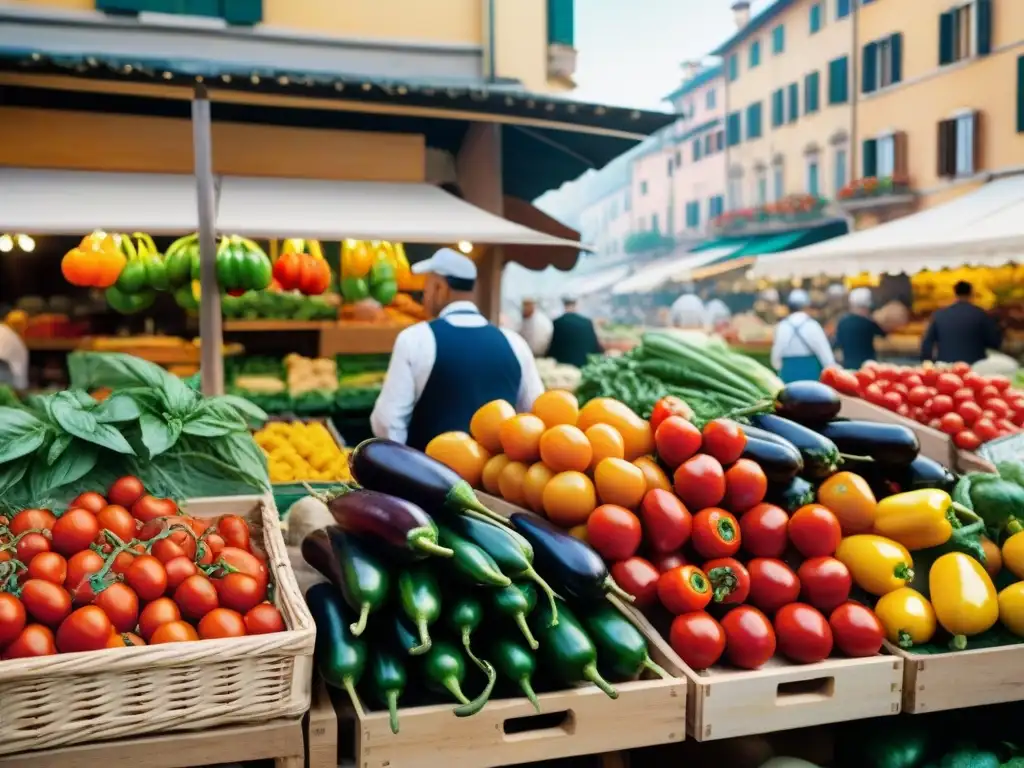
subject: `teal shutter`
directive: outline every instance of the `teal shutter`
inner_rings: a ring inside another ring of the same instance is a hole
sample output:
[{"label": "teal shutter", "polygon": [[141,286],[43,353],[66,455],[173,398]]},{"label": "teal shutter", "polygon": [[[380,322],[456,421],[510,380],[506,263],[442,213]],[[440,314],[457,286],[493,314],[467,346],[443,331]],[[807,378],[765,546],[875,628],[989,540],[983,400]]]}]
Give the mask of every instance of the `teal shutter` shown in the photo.
[{"label": "teal shutter", "polygon": [[814,72],[805,76],[804,91],[804,110],[805,114],[813,113],[818,111],[820,107],[820,86],[819,73]]},{"label": "teal shutter", "polygon": [[574,47],[574,0],[547,0],[548,34],[548,44],[556,44]]},{"label": "teal shutter", "polygon": [[878,44],[874,42],[866,44],[863,49],[862,76],[862,93],[871,93],[877,90],[878,84]]},{"label": "teal shutter", "polygon": [[799,117],[799,87],[797,83],[791,83],[788,87],[788,123],[794,123]]},{"label": "teal shutter", "polygon": [[954,12],[948,12],[940,14],[939,27],[939,64],[940,66],[952,63],[954,59]]},{"label": "teal shutter", "polygon": [[1018,57],[1017,66],[1017,133],[1024,133],[1024,56]]},{"label": "teal shutter", "polygon": [[96,10],[116,14],[149,12],[178,13],[179,2],[175,0],[96,0]]},{"label": "teal shutter", "polygon": [[873,139],[866,139],[863,143],[863,148],[862,152],[863,160],[863,179],[877,176],[877,140]]},{"label": "teal shutter", "polygon": [[890,36],[891,56],[891,84],[895,84],[902,81],[902,33],[897,33]]},{"label": "teal shutter", "polygon": [[701,142],[699,138],[692,141],[692,150],[693,162],[698,162],[701,158]]},{"label": "teal shutter", "polygon": [[839,104],[846,103],[849,98],[849,82],[848,58],[844,56],[829,63],[829,104]]},{"label": "teal shutter", "polygon": [[734,53],[728,57],[728,80],[732,82],[738,79],[738,54]]},{"label": "teal shutter", "polygon": [[263,0],[222,0],[223,8],[223,17],[230,25],[254,25],[262,22]]},{"label": "teal shutter", "polygon": [[784,99],[784,89],[778,89],[772,93],[772,128],[780,127],[784,122],[785,118]]},{"label": "teal shutter", "polygon": [[993,12],[991,0],[976,0],[976,32],[977,36],[976,45],[978,55],[987,55],[991,53],[992,47],[992,14]]}]

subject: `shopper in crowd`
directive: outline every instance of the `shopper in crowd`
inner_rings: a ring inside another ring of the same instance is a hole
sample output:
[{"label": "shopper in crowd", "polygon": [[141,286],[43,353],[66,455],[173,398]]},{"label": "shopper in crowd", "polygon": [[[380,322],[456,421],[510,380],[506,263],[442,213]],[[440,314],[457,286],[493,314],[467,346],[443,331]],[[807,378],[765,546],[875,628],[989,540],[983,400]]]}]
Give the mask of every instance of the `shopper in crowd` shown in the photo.
[{"label": "shopper in crowd", "polygon": [[468,431],[473,412],[489,401],[502,399],[514,404],[519,411],[528,411],[544,389],[533,356],[525,340],[516,333],[492,326],[471,301],[478,271],[470,258],[444,247],[427,260],[413,265],[412,272],[426,275],[423,304],[433,321],[418,323],[402,331],[396,340],[383,387],[370,417],[373,433],[422,450],[433,437],[448,431]]},{"label": "shopper in crowd", "polygon": [[785,383],[801,380],[817,380],[824,369],[834,363],[834,356],[826,334],[819,322],[811,317],[807,312],[810,302],[807,292],[800,288],[791,292],[786,300],[791,313],[776,325],[771,353],[771,363]]},{"label": "shopper in crowd", "polygon": [[20,390],[28,389],[29,352],[19,332],[6,323],[0,323],[0,384],[5,384]]},{"label": "shopper in crowd", "polygon": [[704,303],[696,294],[692,285],[688,285],[683,288],[683,293],[676,299],[671,308],[671,322],[674,327],[685,329],[704,329],[706,320],[706,311]]},{"label": "shopper in crowd", "polygon": [[552,320],[537,305],[536,299],[529,297],[522,299],[521,309],[522,320],[519,326],[519,333],[526,341],[534,356],[539,357],[545,356],[551,343],[553,328]]},{"label": "shopper in crowd", "polygon": [[872,297],[870,289],[866,287],[859,287],[850,292],[848,299],[850,311],[839,320],[835,333],[834,347],[842,352],[843,363],[846,368],[858,370],[866,361],[876,359],[875,339],[886,335],[885,331],[871,316]]},{"label": "shopper in crowd", "polygon": [[922,360],[935,360],[941,362],[965,362],[971,365],[985,358],[987,350],[999,350],[1003,336],[996,322],[982,309],[972,302],[973,288],[970,282],[960,281],[954,286],[955,300],[953,304],[935,312],[924,336],[921,352]]},{"label": "shopper in crowd", "polygon": [[705,308],[705,325],[708,331],[716,331],[728,325],[732,317],[732,313],[724,301],[719,298],[714,297],[707,302]]},{"label": "shopper in crowd", "polygon": [[603,349],[598,338],[594,324],[591,320],[577,311],[577,301],[575,297],[567,296],[563,298],[564,313],[553,322],[553,332],[550,346],[547,355],[560,363],[571,365],[581,368],[586,364],[588,356],[602,353]]}]

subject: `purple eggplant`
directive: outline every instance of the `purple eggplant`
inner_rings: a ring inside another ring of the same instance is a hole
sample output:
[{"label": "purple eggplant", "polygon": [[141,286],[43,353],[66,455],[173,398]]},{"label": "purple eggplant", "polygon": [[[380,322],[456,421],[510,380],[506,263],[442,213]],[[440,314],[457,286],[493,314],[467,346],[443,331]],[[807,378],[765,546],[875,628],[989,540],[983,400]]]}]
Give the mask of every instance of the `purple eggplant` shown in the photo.
[{"label": "purple eggplant", "polygon": [[420,559],[428,555],[452,557],[455,552],[438,544],[438,530],[432,519],[418,506],[407,500],[372,490],[361,489],[347,492],[330,500],[327,506],[339,527],[346,533],[358,536],[376,549],[386,550],[388,554],[408,559]]},{"label": "purple eggplant", "polygon": [[340,565],[334,553],[330,539],[325,529],[317,529],[306,535],[301,544],[301,553],[305,562],[327,579],[336,588],[341,590],[343,581]]},{"label": "purple eggplant", "polygon": [[534,566],[555,590],[567,598],[590,602],[603,599],[606,594],[611,593],[628,602],[633,602],[634,598],[615,583],[600,555],[589,545],[533,513],[512,513],[510,518],[513,528],[532,545],[534,552]]},{"label": "purple eggplant", "polygon": [[368,489],[389,493],[432,511],[448,511],[484,518],[507,526],[509,521],[483,505],[470,485],[449,467],[419,451],[400,443],[380,438],[371,438],[360,443],[350,455],[350,465],[352,474],[360,485]]}]

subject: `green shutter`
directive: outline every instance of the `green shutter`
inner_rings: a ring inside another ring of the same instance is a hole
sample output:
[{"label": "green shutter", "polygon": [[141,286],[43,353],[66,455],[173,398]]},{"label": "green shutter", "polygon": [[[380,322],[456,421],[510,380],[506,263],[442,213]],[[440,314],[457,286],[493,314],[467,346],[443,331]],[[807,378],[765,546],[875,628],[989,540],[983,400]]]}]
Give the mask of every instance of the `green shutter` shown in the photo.
[{"label": "green shutter", "polygon": [[902,33],[895,33],[890,37],[891,55],[891,83],[895,84],[902,81]]},{"label": "green shutter", "polygon": [[863,178],[875,177],[877,174],[877,140],[873,139],[866,139],[863,143]]},{"label": "green shutter", "polygon": [[954,12],[941,13],[939,27],[939,66],[952,63],[954,59]]},{"label": "green shutter", "polygon": [[1017,66],[1017,133],[1024,133],[1024,56],[1018,57]]},{"label": "green shutter", "polygon": [[862,76],[862,93],[871,93],[877,90],[878,76],[878,47],[877,43],[873,42],[864,46],[863,51]]},{"label": "green shutter", "polygon": [[223,17],[230,25],[254,25],[262,22],[263,0],[222,0],[223,10]]},{"label": "green shutter", "polygon": [[96,0],[96,10],[112,13],[132,13],[151,12],[178,13],[179,2],[175,0]]},{"label": "green shutter", "polygon": [[778,89],[772,93],[772,127],[776,128],[780,126],[784,123],[784,90]]},{"label": "green shutter", "polygon": [[558,44],[573,47],[574,43],[574,0],[547,0],[548,20],[548,44]]},{"label": "green shutter", "polygon": [[993,12],[991,0],[976,0],[976,30],[977,38],[976,42],[978,55],[987,55],[991,53],[992,47],[992,14]]},{"label": "green shutter", "polygon": [[848,88],[848,58],[844,56],[838,59],[832,61],[829,65],[829,104],[839,104],[846,103],[849,97]]},{"label": "green shutter", "polygon": [[818,111],[820,107],[820,86],[819,75],[816,71],[805,76],[804,91],[804,110],[805,114],[813,113]]}]

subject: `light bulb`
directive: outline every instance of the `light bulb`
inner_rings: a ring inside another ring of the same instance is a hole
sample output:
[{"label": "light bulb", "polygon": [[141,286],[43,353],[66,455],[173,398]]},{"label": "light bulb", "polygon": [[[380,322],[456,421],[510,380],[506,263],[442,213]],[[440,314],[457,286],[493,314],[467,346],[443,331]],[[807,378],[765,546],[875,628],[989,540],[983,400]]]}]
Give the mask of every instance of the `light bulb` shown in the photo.
[{"label": "light bulb", "polygon": [[17,237],[17,244],[22,251],[30,253],[34,251],[36,245],[34,240],[31,236],[24,234],[19,234]]},{"label": "light bulb", "polygon": [[3,234],[0,238],[0,252],[5,253],[12,252],[14,245],[13,238],[8,234]]},{"label": "light bulb", "polygon": [[460,251],[464,254],[468,254],[472,252],[473,248],[473,244],[471,242],[463,240],[458,242],[457,246],[459,251]]}]

